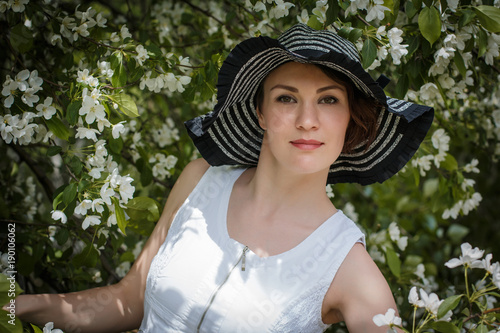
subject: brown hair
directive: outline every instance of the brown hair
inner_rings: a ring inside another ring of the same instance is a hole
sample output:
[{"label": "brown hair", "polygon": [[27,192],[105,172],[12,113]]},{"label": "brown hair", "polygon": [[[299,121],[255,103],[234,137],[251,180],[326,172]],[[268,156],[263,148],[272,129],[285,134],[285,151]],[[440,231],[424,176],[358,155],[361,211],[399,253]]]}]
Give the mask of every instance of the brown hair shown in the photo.
[{"label": "brown hair", "polygon": [[[377,122],[379,111],[383,107],[379,101],[374,98],[367,96],[354,86],[351,79],[346,75],[340,72],[325,66],[314,64],[318,67],[330,78],[345,87],[348,99],[351,117],[347,129],[342,153],[351,153],[359,144],[363,144],[366,150],[374,140],[377,133]],[[263,87],[265,78],[259,86],[255,96],[255,102],[257,107],[261,110],[264,96],[264,91]]]}]

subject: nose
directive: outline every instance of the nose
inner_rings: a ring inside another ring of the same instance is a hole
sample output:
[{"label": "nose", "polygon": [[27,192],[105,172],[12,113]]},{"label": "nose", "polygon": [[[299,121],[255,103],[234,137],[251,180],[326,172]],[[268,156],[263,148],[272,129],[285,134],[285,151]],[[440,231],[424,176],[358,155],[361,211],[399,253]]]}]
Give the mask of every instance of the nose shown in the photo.
[{"label": "nose", "polygon": [[317,108],[313,105],[309,103],[304,103],[299,106],[297,112],[296,123],[296,127],[300,129],[307,130],[313,130],[319,128],[319,121],[318,112]]}]

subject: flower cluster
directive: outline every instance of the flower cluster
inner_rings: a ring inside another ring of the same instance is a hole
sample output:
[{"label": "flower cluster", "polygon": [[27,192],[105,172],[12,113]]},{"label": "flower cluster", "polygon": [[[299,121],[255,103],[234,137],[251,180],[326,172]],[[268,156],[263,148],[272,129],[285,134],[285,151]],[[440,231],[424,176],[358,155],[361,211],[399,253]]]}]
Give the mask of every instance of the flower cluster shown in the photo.
[{"label": "flower cluster", "polygon": [[397,28],[393,28],[387,31],[386,30],[386,26],[380,26],[377,30],[376,34],[376,38],[382,45],[378,48],[377,53],[377,58],[368,69],[372,70],[380,66],[381,64],[387,57],[390,54],[395,65],[401,64],[401,60],[408,52],[407,47],[408,49],[408,44],[402,44],[403,40],[402,36],[403,30]]},{"label": "flower cluster", "polygon": [[384,2],[383,0],[355,0],[350,2],[349,6],[345,12],[346,17],[348,15],[358,14],[356,13],[361,10],[366,10],[367,12],[365,19],[369,22],[377,20],[379,21],[384,19],[385,15],[385,11],[390,11],[389,7],[383,6]]},{"label": "flower cluster", "polygon": [[[289,15],[289,8],[296,6],[290,2],[285,2],[282,0],[271,0],[257,1],[254,6],[247,0],[246,6],[253,9],[254,11],[258,12],[262,11],[267,14],[269,19],[275,18],[278,19]],[[267,10],[265,3],[273,5],[270,10]]]},{"label": "flower cluster", "polygon": [[178,159],[174,155],[170,155],[166,156],[161,153],[157,153],[149,159],[149,163],[153,164],[152,170],[153,176],[161,180],[165,179],[167,177],[171,177],[171,171],[176,165]]},{"label": "flower cluster", "polygon": [[179,140],[179,130],[176,126],[174,122],[171,118],[167,118],[160,128],[153,131],[153,140],[157,143],[159,147],[164,148],[169,145]]},{"label": "flower cluster", "polygon": [[10,9],[14,12],[19,12],[17,13],[23,12],[25,11],[25,7],[29,2],[29,0],[9,0],[7,1],[0,1],[0,13],[3,13]]},{"label": "flower cluster", "polygon": [[8,74],[2,88],[2,95],[6,97],[4,101],[4,108],[10,108],[14,102],[15,95],[21,94],[21,101],[30,107],[33,107],[33,103],[38,102],[40,98],[37,94],[42,89],[43,80],[38,75],[37,69],[31,72],[26,69],[19,72],[13,80]]}]

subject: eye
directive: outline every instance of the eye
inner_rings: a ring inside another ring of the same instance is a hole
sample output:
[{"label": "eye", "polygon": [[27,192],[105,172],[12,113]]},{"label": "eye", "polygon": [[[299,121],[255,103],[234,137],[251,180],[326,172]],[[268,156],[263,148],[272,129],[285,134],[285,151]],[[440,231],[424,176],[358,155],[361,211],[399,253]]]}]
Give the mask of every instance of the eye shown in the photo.
[{"label": "eye", "polygon": [[282,96],[278,96],[276,100],[279,102],[284,103],[291,103],[295,102],[295,99],[293,97],[286,95],[280,95]]},{"label": "eye", "polygon": [[330,96],[322,98],[319,102],[321,104],[334,104],[339,101],[338,100],[338,99],[332,96]]}]

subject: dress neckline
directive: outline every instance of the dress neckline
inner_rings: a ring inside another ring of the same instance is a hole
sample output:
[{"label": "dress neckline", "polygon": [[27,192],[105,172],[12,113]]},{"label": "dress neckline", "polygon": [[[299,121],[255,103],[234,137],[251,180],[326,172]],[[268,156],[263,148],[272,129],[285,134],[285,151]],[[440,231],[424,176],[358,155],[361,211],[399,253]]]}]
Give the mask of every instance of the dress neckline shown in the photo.
[{"label": "dress neckline", "polygon": [[246,256],[262,262],[277,260],[282,260],[308,246],[316,244],[315,240],[333,223],[335,219],[339,218],[344,213],[339,209],[321,224],[304,239],[299,243],[290,249],[274,255],[263,257],[258,256],[252,249],[229,235],[227,223],[227,218],[229,203],[234,186],[236,182],[247,168],[235,168],[230,171],[232,173],[225,185],[224,197],[220,199],[219,214],[219,224],[221,233],[226,244],[232,248],[240,250],[247,247]]}]

